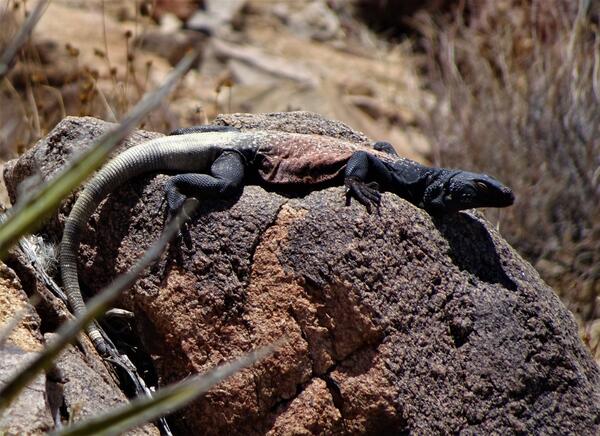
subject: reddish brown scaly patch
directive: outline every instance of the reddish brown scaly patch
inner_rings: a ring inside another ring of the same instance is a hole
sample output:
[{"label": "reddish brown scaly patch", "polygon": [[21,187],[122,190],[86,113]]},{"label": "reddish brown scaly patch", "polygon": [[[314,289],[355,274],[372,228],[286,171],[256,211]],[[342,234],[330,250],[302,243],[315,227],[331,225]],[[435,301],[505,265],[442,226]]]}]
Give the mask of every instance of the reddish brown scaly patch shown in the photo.
[{"label": "reddish brown scaly patch", "polygon": [[349,159],[354,152],[362,150],[389,159],[389,157],[370,148],[335,138],[323,136],[295,134],[283,134],[279,132],[268,139],[269,150],[261,150],[261,154],[264,158],[259,167],[258,172],[262,179],[269,183],[278,184],[301,184],[306,185],[323,183],[331,180],[342,174]]}]

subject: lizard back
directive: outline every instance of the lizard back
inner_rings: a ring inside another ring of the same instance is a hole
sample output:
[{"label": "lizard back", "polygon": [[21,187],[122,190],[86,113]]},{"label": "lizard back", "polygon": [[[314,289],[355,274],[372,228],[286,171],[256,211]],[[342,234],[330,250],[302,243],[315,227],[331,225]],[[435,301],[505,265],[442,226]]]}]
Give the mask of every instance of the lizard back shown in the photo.
[{"label": "lizard back", "polygon": [[257,157],[257,171],[260,178],[270,184],[298,184],[305,185],[320,184],[341,176],[349,159],[355,151],[366,151],[388,161],[394,161],[390,156],[368,147],[337,138],[318,135],[276,132],[265,132],[260,141],[264,144],[259,149]]}]

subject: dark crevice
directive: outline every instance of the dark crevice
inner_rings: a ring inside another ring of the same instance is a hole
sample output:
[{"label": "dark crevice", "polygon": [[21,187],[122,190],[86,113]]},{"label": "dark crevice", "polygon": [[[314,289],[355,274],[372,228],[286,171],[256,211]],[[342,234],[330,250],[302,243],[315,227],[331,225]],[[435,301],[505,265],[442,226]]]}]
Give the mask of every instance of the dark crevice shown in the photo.
[{"label": "dark crevice", "polygon": [[464,326],[457,324],[450,324],[450,333],[454,343],[455,347],[458,348],[462,347],[468,340],[469,336],[473,329],[465,328]]},{"label": "dark crevice", "polygon": [[[158,387],[158,378],[151,357],[147,352],[133,324],[133,320],[113,318],[109,321],[102,324],[108,336],[115,346],[119,353],[126,355],[133,365],[137,374],[147,386],[154,387]],[[131,373],[132,369],[124,364],[120,358],[114,362],[110,362],[114,372],[117,374],[120,388],[129,399],[144,393],[137,379]]]},{"label": "dark crevice", "polygon": [[[342,393],[338,383],[330,377],[331,372],[329,370],[328,373],[320,377],[325,383],[332,397],[333,403],[340,413],[342,422],[344,422],[344,413],[343,415],[344,407],[344,401]],[[336,366],[334,365],[332,371]]]},{"label": "dark crevice", "polygon": [[272,413],[277,413],[280,407],[285,407],[289,406],[292,402],[302,394],[308,386],[312,380],[312,378],[308,378],[310,379],[305,382],[296,384],[296,392],[289,398],[282,398],[277,401],[270,407],[269,412]]},{"label": "dark crevice", "polygon": [[331,373],[338,367],[337,363],[330,368],[326,374],[320,377],[326,384],[327,388],[331,395],[333,404],[340,414],[340,424],[344,432],[347,433],[347,429],[346,422],[347,418],[345,416],[345,401],[342,394],[339,384],[331,377]]},{"label": "dark crevice", "polygon": [[64,386],[65,380],[63,375],[57,367],[52,367],[46,374],[45,390],[48,407],[56,428],[59,429],[62,425],[63,422],[69,422],[70,416],[68,409],[65,403],[64,392]]},{"label": "dark crevice", "polygon": [[[274,226],[278,219],[283,207],[289,203],[290,199],[284,199],[275,212],[270,222],[261,230],[260,230],[249,251],[250,252],[249,261],[250,269],[252,269],[254,262],[254,258],[259,245],[263,242],[263,237],[270,228]],[[246,281],[245,287],[248,287],[250,284],[250,270],[248,277]],[[241,277],[237,278],[243,283]]]}]

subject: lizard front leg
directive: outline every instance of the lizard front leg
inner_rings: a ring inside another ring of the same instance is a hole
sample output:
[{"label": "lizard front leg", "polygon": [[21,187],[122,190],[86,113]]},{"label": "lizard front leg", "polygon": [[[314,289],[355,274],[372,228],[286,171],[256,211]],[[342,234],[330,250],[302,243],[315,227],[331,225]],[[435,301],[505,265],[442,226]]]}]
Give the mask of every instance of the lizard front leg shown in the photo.
[{"label": "lizard front leg", "polygon": [[[381,197],[379,190],[389,191],[416,204],[422,203],[423,193],[431,174],[434,170],[415,162],[400,158],[392,162],[384,161],[377,156],[360,150],[352,155],[347,164],[345,177],[347,204],[353,196],[371,212],[372,205],[379,206]],[[373,148],[380,151],[384,151],[388,154],[397,157],[394,148],[388,143],[380,142],[375,144]]]},{"label": "lizard front leg", "polygon": [[373,149],[386,153],[392,156],[397,157],[399,156],[395,149],[394,148],[389,142],[381,141],[377,141],[372,145]]},{"label": "lizard front leg", "polygon": [[[370,214],[373,206],[379,207],[381,199],[381,194],[379,191],[380,182],[387,184],[390,177],[389,172],[381,160],[375,156],[363,151],[353,153],[348,161],[345,172],[346,205],[349,205],[352,197],[364,205]],[[368,178],[372,181],[367,182]]]},{"label": "lizard front leg", "polygon": [[243,183],[245,171],[245,161],[243,157],[239,152],[232,150],[226,150],[213,163],[210,170],[210,174],[192,173],[181,174],[171,177],[165,187],[165,192],[169,210],[169,215],[172,216],[180,209],[189,194],[193,195],[199,199],[210,198],[232,197],[239,193],[243,187]]}]

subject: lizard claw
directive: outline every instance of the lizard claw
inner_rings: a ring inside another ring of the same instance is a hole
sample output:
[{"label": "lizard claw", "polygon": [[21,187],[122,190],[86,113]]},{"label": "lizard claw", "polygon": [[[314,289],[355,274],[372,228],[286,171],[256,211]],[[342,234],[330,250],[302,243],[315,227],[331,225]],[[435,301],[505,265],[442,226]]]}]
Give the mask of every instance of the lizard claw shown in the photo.
[{"label": "lizard claw", "polygon": [[375,182],[366,183],[359,178],[350,176],[345,179],[346,195],[346,206],[350,205],[352,197],[356,198],[367,210],[371,214],[373,205],[377,208],[379,208],[381,198],[381,194],[379,191],[379,185]]},{"label": "lizard claw", "polygon": [[[165,196],[167,203],[167,210],[166,219],[164,225],[166,225],[171,222],[175,218],[182,207],[184,207],[187,197],[180,193],[175,189],[171,188],[166,190],[166,194]],[[182,228],[180,228],[177,233],[177,238],[182,237]]]}]

